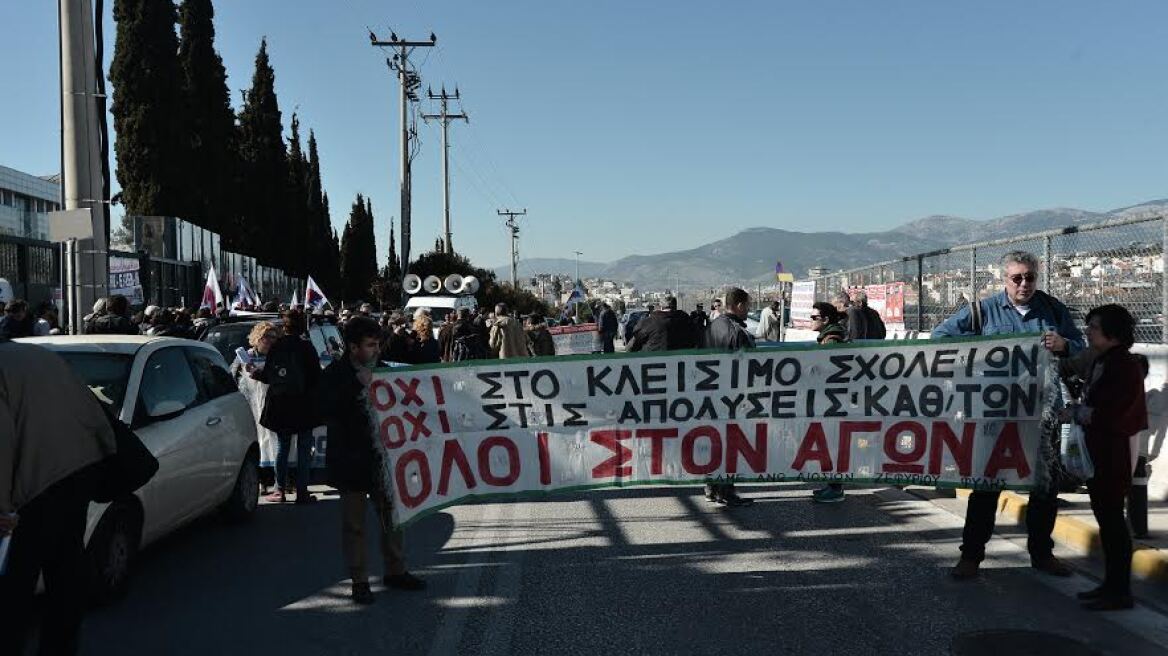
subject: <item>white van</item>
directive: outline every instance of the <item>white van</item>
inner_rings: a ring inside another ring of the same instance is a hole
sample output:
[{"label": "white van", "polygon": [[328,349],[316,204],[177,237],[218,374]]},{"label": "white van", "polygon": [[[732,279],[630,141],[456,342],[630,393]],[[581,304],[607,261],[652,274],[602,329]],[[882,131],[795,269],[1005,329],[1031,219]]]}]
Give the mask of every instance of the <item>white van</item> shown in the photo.
[{"label": "white van", "polygon": [[415,295],[410,297],[405,306],[405,313],[410,320],[418,308],[428,308],[435,327],[436,328],[445,322],[457,310],[465,308],[473,311],[478,307],[476,298],[472,295],[462,295],[458,296],[446,295]]}]

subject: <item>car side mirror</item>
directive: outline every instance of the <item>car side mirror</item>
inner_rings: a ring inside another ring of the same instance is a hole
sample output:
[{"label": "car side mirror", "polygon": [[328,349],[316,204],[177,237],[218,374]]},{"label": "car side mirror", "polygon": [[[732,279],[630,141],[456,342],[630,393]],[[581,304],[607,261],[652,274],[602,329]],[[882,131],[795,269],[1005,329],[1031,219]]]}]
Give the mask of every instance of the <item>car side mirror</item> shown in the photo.
[{"label": "car side mirror", "polygon": [[169,419],[181,415],[187,407],[179,401],[173,400],[162,400],[148,407],[147,412],[148,416],[152,419],[158,420]]}]

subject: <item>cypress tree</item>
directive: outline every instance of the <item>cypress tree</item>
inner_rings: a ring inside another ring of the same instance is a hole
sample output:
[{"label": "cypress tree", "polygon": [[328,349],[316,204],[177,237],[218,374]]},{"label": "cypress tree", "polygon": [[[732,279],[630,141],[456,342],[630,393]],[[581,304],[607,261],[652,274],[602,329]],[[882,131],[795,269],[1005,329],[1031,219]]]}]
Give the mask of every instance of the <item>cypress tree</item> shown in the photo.
[{"label": "cypress tree", "polygon": [[358,239],[359,253],[359,274],[362,285],[361,296],[367,298],[374,282],[378,276],[377,257],[376,253],[374,225],[375,221],[370,198],[366,198],[366,203],[359,232],[355,235]]},{"label": "cypress tree", "polygon": [[189,155],[184,167],[189,190],[184,217],[195,224],[220,233],[229,248],[234,248],[236,215],[240,209],[236,191],[235,115],[230,102],[226,71],[221,58],[214,48],[214,9],[211,0],[184,0],[179,10],[180,36],[179,61],[182,73],[182,95],[186,110],[185,142]]},{"label": "cypress tree", "polygon": [[358,193],[356,199],[351,208],[350,217],[344,228],[340,241],[340,249],[341,289],[344,302],[351,303],[360,295],[361,285],[360,277],[359,252],[357,245],[357,236],[365,209],[365,203],[362,195]]},{"label": "cypress tree", "polygon": [[308,189],[309,179],[309,164],[305,157],[301,146],[298,116],[294,113],[292,117],[287,167],[288,177],[284,226],[289,238],[282,247],[287,251],[289,270],[295,276],[303,277],[313,273],[314,254],[312,250],[314,233],[309,214],[310,201]]},{"label": "cypress tree", "polygon": [[180,95],[181,76],[178,60],[178,41],[175,33],[176,11],[172,2],[149,0],[114,0],[113,14],[117,27],[114,56],[109,70],[114,95],[111,109],[114,119],[116,163],[116,174],[122,189],[121,198],[128,215],[181,215],[185,204],[183,197],[186,162],[180,128],[184,120]]},{"label": "cypress tree", "polygon": [[254,256],[265,264],[287,269],[292,262],[284,246],[297,237],[281,221],[286,212],[285,194],[288,177],[287,151],[282,134],[281,114],[275,90],[275,76],[269,60],[265,38],[261,42],[255,61],[255,68],[251,88],[245,92],[245,102],[239,117],[239,156],[246,189],[242,205],[244,210],[238,228],[240,243],[236,246],[243,252]]}]

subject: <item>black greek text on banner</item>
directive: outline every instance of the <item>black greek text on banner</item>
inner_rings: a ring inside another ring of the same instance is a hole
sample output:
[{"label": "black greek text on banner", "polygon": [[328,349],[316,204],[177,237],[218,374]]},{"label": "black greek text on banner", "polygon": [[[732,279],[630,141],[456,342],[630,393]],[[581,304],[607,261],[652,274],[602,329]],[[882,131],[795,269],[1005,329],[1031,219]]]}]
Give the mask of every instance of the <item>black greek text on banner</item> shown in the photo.
[{"label": "black greek text on banner", "polygon": [[403,523],[470,497],[574,490],[615,486],[698,484],[709,479],[745,483],[812,481],[876,484],[916,484],[987,489],[1030,489],[1035,483],[1049,357],[1036,335],[909,343],[885,342],[827,347],[810,345],[729,353],[695,351],[495,360],[377,370],[368,391],[375,442],[386,464],[382,483],[392,491],[396,522]]}]

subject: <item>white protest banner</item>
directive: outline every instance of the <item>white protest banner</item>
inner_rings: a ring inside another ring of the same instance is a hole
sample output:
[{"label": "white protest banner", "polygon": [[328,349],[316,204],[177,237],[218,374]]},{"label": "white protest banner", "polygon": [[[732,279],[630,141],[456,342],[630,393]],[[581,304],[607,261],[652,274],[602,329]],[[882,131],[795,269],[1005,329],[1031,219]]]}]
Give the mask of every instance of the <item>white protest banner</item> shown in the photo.
[{"label": "white protest banner", "polygon": [[795,328],[809,328],[811,324],[810,316],[813,312],[813,305],[815,301],[815,281],[799,281],[792,284],[790,320]]},{"label": "white protest banner", "polygon": [[384,483],[393,490],[395,519],[400,523],[470,497],[637,485],[698,484],[706,480],[758,484],[791,481],[926,485],[988,489],[1027,489],[1035,485],[1048,358],[1036,335],[995,338],[766,349],[729,354],[700,351],[576,356],[459,363],[378,370],[368,389],[375,443],[385,459]]},{"label": "white protest banner", "polygon": [[140,262],[138,258],[129,258],[110,255],[109,260],[109,287],[110,295],[121,295],[126,297],[132,305],[140,305],[144,303],[144,296],[140,278]]},{"label": "white protest banner", "polygon": [[549,331],[553,339],[556,355],[592,354],[597,349],[596,342],[596,334],[597,326],[595,322],[577,325],[550,327]]}]

